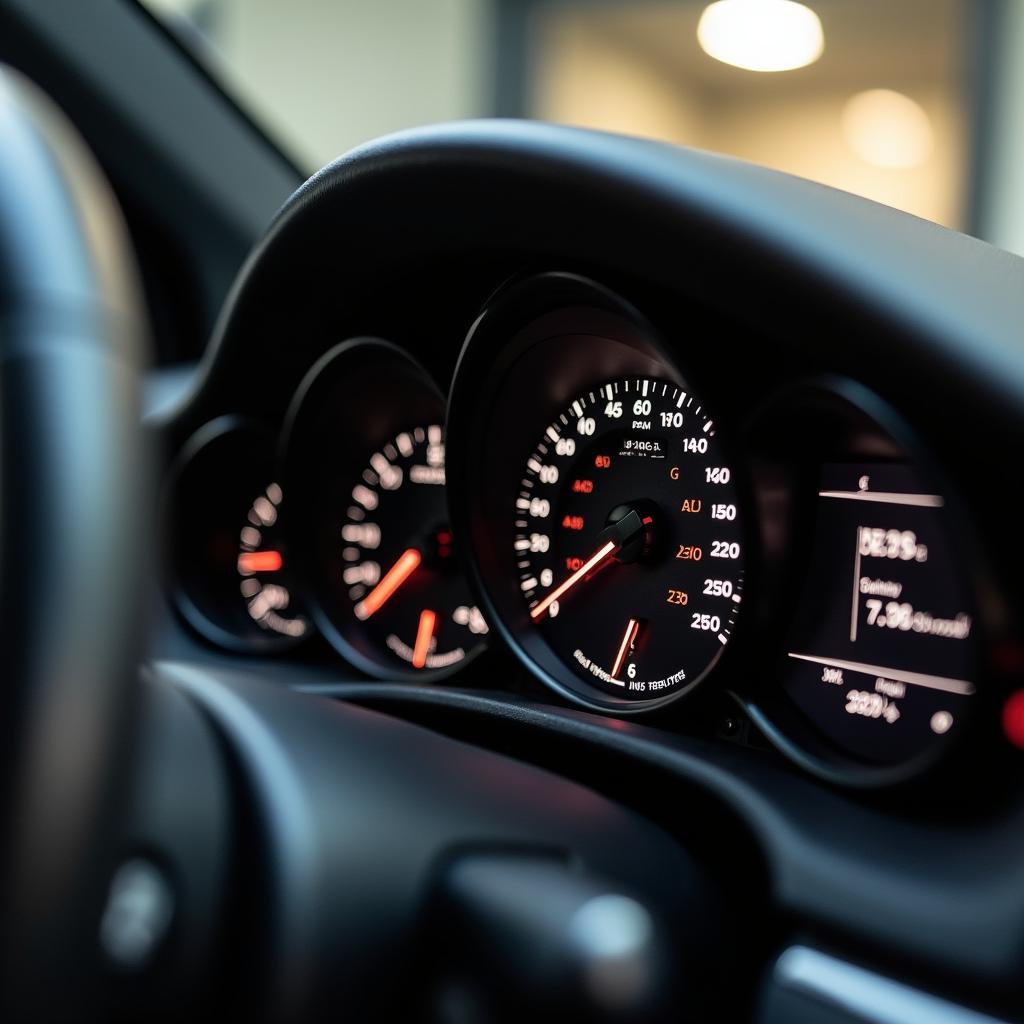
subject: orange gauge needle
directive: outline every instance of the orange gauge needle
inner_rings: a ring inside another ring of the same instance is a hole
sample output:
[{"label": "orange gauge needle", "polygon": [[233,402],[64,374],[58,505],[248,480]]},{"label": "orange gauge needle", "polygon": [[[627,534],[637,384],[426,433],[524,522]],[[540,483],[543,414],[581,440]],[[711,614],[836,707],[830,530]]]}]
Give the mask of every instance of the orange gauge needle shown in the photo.
[{"label": "orange gauge needle", "polygon": [[246,576],[259,572],[276,572],[282,568],[283,560],[280,552],[273,550],[262,550],[260,551],[246,551],[239,554],[237,564],[238,571]]},{"label": "orange gauge needle", "polygon": [[385,603],[419,566],[422,559],[418,550],[410,548],[404,552],[369,594],[354,607],[355,618],[366,620],[382,607]]},{"label": "orange gauge needle", "polygon": [[610,558],[622,546],[616,539],[609,539],[580,567],[536,605],[530,610],[530,617],[537,622],[548,610],[552,604],[563,596],[579,582]]},{"label": "orange gauge needle", "polygon": [[611,674],[613,678],[617,678],[636,639],[639,629],[639,620],[630,617],[613,665]]},{"label": "orange gauge needle", "polygon": [[434,611],[424,608],[420,616],[412,659],[412,665],[419,670],[425,667],[427,657],[436,622],[436,615]]}]

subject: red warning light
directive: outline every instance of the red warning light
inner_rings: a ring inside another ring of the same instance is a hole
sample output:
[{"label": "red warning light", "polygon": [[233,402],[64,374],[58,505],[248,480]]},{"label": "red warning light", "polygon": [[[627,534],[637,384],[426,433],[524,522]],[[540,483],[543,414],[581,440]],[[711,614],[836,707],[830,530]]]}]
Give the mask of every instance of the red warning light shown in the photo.
[{"label": "red warning light", "polygon": [[1018,748],[1024,749],[1024,690],[1018,690],[1011,694],[1004,703],[1002,718],[1003,730],[1008,740]]}]

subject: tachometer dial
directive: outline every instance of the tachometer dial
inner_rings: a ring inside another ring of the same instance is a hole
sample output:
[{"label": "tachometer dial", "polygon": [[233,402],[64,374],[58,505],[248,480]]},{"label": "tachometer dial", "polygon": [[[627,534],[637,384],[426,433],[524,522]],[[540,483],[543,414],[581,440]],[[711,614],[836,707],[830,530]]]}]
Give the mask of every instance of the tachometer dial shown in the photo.
[{"label": "tachometer dial", "polygon": [[488,628],[461,573],[448,520],[442,398],[423,370],[400,349],[377,339],[356,339],[333,348],[309,373],[292,408],[286,448],[286,488],[297,509],[293,535],[309,602],[321,631],[348,660],[370,674],[388,678],[436,676],[453,671],[481,650]]},{"label": "tachometer dial", "polygon": [[691,686],[708,670],[729,640],[742,596],[743,556],[738,499],[732,480],[732,469],[716,440],[715,423],[696,397],[670,381],[642,376],[605,382],[578,396],[548,425],[529,458],[512,510],[519,583],[531,620],[563,663],[579,676],[630,699],[647,699]]},{"label": "tachometer dial", "polygon": [[372,454],[353,486],[339,536],[338,558],[350,608],[338,628],[353,646],[389,653],[398,664],[417,670],[447,669],[459,664],[488,627],[470,598],[456,563],[444,497],[445,451],[439,422],[403,430]]}]

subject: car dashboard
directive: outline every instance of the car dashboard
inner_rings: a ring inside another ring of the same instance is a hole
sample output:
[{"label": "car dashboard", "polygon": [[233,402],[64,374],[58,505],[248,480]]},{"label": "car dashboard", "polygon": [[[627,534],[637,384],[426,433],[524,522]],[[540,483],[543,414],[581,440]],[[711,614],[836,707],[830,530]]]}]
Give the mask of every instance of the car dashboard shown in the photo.
[{"label": "car dashboard", "polygon": [[338,667],[374,679],[493,689],[494,658],[517,656],[524,684],[537,695],[621,716],[658,712],[704,689],[717,692],[717,730],[736,735],[741,719],[798,764],[839,781],[883,783],[916,774],[946,755],[969,728],[984,642],[977,543],[966,508],[925,445],[895,409],[852,378],[813,371],[737,374],[731,326],[695,327],[690,304],[658,328],[619,294],[573,272],[546,272],[499,281],[440,369],[455,380],[435,379],[422,360],[438,361],[420,338],[347,337],[314,360],[291,395],[281,394],[279,419],[233,410],[206,422],[184,443],[166,482],[173,529],[170,594],[182,619],[205,640],[230,651],[304,658],[316,639],[336,652]]},{"label": "car dashboard", "polygon": [[804,944],[957,1001],[994,1009],[1016,984],[1024,924],[1023,802],[1024,718],[1016,514],[1024,481],[1014,451],[1024,410],[1019,261],[964,237],[836,192],[729,160],[568,129],[492,124],[417,131],[366,148],[320,172],[286,204],[234,288],[195,387],[179,406],[149,422],[165,458],[161,510],[165,536],[160,658],[229,664],[287,685],[380,708],[579,778],[646,812],[719,864],[744,915],[782,914],[757,940],[757,957],[788,949],[774,983],[791,983]]}]

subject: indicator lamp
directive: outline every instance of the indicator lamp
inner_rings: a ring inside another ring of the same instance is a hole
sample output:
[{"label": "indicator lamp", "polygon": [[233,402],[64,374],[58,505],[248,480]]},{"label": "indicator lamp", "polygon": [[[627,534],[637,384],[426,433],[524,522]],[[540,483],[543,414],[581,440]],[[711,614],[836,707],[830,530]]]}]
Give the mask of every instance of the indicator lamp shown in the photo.
[{"label": "indicator lamp", "polygon": [[1017,690],[1008,697],[1003,707],[1002,722],[1004,733],[1009,742],[1020,749],[1024,749],[1024,690]]}]

